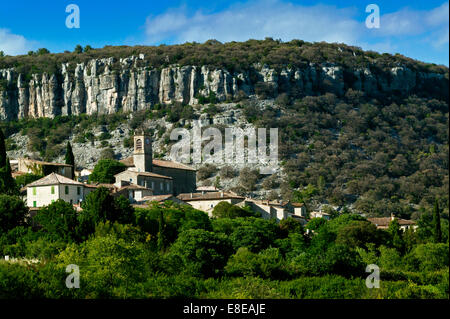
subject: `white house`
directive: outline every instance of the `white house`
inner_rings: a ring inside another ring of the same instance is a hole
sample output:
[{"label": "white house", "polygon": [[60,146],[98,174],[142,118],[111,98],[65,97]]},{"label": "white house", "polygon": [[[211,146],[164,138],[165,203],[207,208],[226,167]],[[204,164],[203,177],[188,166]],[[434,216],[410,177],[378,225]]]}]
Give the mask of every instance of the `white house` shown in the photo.
[{"label": "white house", "polygon": [[61,199],[69,203],[76,204],[80,203],[84,197],[84,184],[54,173],[52,173],[44,177],[27,185],[26,184],[27,196],[27,207],[42,207],[48,205],[57,200]]}]

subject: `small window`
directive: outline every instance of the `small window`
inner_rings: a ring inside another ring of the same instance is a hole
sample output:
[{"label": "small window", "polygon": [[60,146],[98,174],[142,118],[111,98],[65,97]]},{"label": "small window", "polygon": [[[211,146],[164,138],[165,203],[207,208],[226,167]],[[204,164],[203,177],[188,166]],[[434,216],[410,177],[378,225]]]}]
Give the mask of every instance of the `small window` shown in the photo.
[{"label": "small window", "polygon": [[137,139],[136,142],[136,151],[142,150],[142,141],[141,139]]},{"label": "small window", "polygon": [[160,185],[160,189],[163,190],[164,188],[163,187],[163,183],[161,181]]},{"label": "small window", "polygon": [[33,195],[36,195],[36,187],[33,187],[32,190]]},{"label": "small window", "polygon": [[81,195],[81,187],[77,187],[77,195]]},{"label": "small window", "polygon": [[69,187],[67,184],[65,187],[65,193],[66,195],[69,194]]},{"label": "small window", "polygon": [[51,194],[55,194],[55,190],[54,186],[51,186]]},{"label": "small window", "polygon": [[151,188],[154,189],[154,182],[152,180],[151,184]]},{"label": "small window", "polygon": [[70,203],[71,204],[73,204],[73,200],[71,198]]},{"label": "small window", "polygon": [[167,189],[167,191],[170,191],[170,184],[168,183],[166,183]]},{"label": "small window", "polygon": [[37,207],[37,205],[36,201],[33,201],[33,207]]}]

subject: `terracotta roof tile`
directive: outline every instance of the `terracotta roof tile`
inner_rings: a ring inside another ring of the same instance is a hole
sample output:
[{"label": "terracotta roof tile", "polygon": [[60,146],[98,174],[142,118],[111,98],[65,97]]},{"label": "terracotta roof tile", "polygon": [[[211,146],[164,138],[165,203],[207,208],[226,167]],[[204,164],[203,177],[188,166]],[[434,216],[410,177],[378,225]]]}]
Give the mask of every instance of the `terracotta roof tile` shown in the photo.
[{"label": "terracotta roof tile", "polygon": [[44,177],[25,186],[26,187],[43,186],[59,184],[63,184],[78,185],[82,186],[85,184],[73,180],[55,173],[52,173]]}]

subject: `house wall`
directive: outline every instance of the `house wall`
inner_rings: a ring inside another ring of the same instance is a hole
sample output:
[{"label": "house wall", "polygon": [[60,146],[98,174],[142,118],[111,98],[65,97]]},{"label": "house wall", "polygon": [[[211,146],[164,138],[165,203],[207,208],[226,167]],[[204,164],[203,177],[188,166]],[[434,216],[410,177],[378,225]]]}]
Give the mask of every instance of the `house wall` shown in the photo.
[{"label": "house wall", "polygon": [[196,171],[178,169],[161,167],[157,166],[153,166],[152,172],[158,174],[170,177],[172,177],[173,181],[173,192],[175,196],[181,193],[190,193],[196,191]]},{"label": "house wall", "polygon": [[153,195],[160,195],[173,194],[173,181],[169,179],[164,179],[152,177],[144,176],[138,176],[137,183],[137,185],[143,186],[149,188],[153,190]]},{"label": "house wall", "polygon": [[[83,185],[68,185],[60,184],[59,187],[59,198],[69,203],[76,204],[80,203],[84,198],[84,189]],[[68,194],[65,193],[65,189],[67,185],[68,189]],[[77,189],[81,190],[79,196],[78,193]]]},{"label": "house wall", "polygon": [[[27,206],[30,207],[40,207],[48,205],[55,201],[59,198],[59,190],[58,185],[53,185],[55,190],[54,194],[51,194],[51,185],[47,186],[43,186],[29,187],[27,189]],[[36,189],[36,195],[33,195],[33,189]],[[35,206],[34,202],[36,202]]]},{"label": "house wall", "polygon": [[224,199],[204,200],[199,200],[187,201],[187,203],[196,209],[198,209],[207,212],[210,217],[212,216],[212,211],[216,205],[220,203],[221,202],[227,202],[233,205],[234,205],[242,201],[243,200],[237,199],[233,199],[227,198],[229,199]]},{"label": "house wall", "polygon": [[73,168],[69,166],[49,165],[36,164],[36,163],[27,159],[22,158],[18,160],[18,170],[19,172],[30,173],[40,173],[38,172],[34,172],[34,168],[41,171],[43,175],[47,175],[53,172],[66,177],[68,178],[72,178],[72,172]]},{"label": "house wall", "polygon": [[[138,175],[134,172],[128,170],[123,172],[116,176],[116,181],[115,185],[119,187],[121,186],[119,182],[124,181],[137,185],[142,186],[153,189],[153,195],[160,195],[173,194],[173,181],[169,179]],[[162,184],[162,190],[161,187],[161,182]]]}]

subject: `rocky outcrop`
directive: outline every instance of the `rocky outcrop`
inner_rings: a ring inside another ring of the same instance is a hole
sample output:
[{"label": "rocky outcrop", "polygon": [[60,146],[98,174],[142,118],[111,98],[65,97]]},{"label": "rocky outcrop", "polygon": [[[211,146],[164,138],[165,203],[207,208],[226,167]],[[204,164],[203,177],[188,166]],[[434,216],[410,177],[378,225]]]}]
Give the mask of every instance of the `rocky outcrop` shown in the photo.
[{"label": "rocky outcrop", "polygon": [[[0,119],[12,120],[27,117],[53,117],[59,115],[103,113],[108,114],[120,111],[135,111],[152,108],[154,104],[178,102],[186,104],[198,104],[200,96],[208,97],[213,93],[218,101],[230,100],[238,96],[247,96],[258,93],[258,87],[270,92],[272,97],[284,92],[298,96],[322,94],[329,91],[341,97],[350,88],[363,91],[369,95],[373,95],[397,93],[403,95],[419,93],[426,88],[448,86],[448,80],[441,74],[417,72],[401,65],[382,72],[369,67],[345,71],[341,65],[309,63],[302,68],[284,68],[280,70],[274,70],[265,65],[256,64],[243,72],[231,73],[227,70],[203,66],[174,66],[158,69],[145,65],[144,56],[123,58],[116,62],[113,58],[95,59],[75,66],[68,63],[63,64],[57,74],[32,74],[27,82],[25,75],[19,74],[13,69],[0,70]],[[448,87],[443,94],[443,98],[448,98]]]}]

